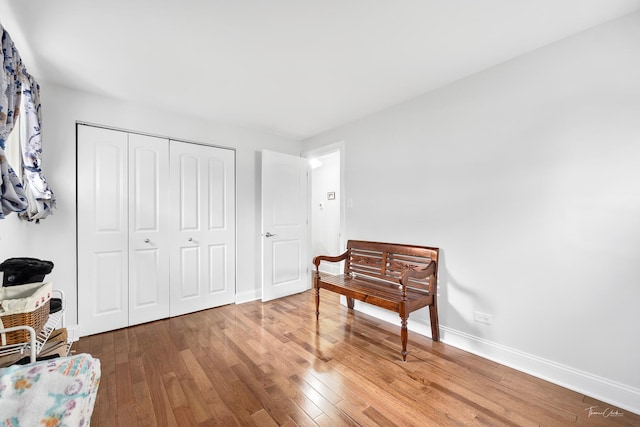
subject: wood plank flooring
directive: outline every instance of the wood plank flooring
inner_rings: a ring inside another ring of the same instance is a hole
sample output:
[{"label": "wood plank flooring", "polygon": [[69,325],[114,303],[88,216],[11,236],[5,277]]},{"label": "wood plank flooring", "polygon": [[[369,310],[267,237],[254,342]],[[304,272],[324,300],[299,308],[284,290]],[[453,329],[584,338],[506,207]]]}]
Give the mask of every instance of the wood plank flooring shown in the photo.
[{"label": "wood plank flooring", "polygon": [[324,291],[321,298],[320,321],[316,322],[311,291],[266,303],[258,302],[226,306],[83,338],[74,344],[73,351],[89,353],[101,359],[102,377],[91,425],[100,426],[404,426],[480,425],[485,426],[640,426],[639,416],[457,349],[410,332],[407,363],[401,362],[399,328],[359,312],[352,313],[338,303],[338,296]]}]

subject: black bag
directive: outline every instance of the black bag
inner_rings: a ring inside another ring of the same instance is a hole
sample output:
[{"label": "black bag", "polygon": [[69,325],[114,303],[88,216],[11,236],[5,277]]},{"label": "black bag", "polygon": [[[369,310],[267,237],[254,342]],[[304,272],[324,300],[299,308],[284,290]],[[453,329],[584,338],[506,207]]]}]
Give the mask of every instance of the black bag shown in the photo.
[{"label": "black bag", "polygon": [[[4,271],[3,282],[3,286],[13,286],[44,281],[44,277],[51,272],[54,266],[53,262],[34,258],[22,257],[17,258],[9,258],[0,264],[0,271]],[[56,313],[62,309],[62,300],[59,298],[51,298],[50,303],[50,314]]]},{"label": "black bag", "polygon": [[4,271],[3,282],[3,286],[12,286],[30,283],[40,282],[44,281],[44,277],[52,271],[54,265],[53,262],[34,258],[21,257],[19,258],[9,258],[0,264],[0,271]]}]

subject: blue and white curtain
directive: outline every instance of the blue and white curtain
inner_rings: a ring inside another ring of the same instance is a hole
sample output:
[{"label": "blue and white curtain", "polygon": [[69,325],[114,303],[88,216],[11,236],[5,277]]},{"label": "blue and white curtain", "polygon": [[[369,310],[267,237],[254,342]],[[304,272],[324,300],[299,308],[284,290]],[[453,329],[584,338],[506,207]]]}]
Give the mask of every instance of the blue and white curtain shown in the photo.
[{"label": "blue and white curtain", "polygon": [[[10,36],[0,24],[2,32],[3,69],[0,75],[0,219],[16,211],[21,218],[30,221],[38,221],[51,214],[51,209],[55,207],[55,197],[44,177],[40,168],[42,150],[40,88],[38,84],[26,70]],[[21,140],[23,179],[21,184],[14,170],[9,164],[5,152],[5,142],[20,115],[25,122],[26,135]],[[21,112],[21,104],[26,108]]]},{"label": "blue and white curtain", "polygon": [[22,81],[19,77],[18,70],[23,67],[20,58],[8,33],[0,26],[2,30],[1,42],[4,56],[3,69],[0,73],[0,220],[13,212],[24,212],[28,207],[28,201],[23,187],[14,170],[8,162],[5,152],[5,141],[13,129],[20,112],[22,89]]}]

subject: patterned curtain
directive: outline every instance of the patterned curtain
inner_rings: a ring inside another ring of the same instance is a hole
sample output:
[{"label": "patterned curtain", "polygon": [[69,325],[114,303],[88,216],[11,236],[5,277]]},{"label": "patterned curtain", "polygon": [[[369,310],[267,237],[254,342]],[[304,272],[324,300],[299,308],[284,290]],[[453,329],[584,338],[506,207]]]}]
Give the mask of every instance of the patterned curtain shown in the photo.
[{"label": "patterned curtain", "polygon": [[26,121],[26,137],[21,140],[23,175],[23,183],[28,202],[28,210],[19,213],[20,218],[30,221],[39,221],[52,213],[51,209],[55,207],[55,197],[44,177],[40,168],[42,148],[41,121],[40,87],[32,76],[28,76],[23,92],[24,98],[24,110],[22,118]]},{"label": "patterned curtain", "polygon": [[[0,101],[0,151],[0,164],[2,168],[2,187],[0,191],[2,206],[1,219],[11,212],[18,212],[21,218],[30,221],[38,221],[52,213],[51,209],[55,207],[55,197],[44,177],[40,167],[42,150],[40,88],[34,78],[27,72],[9,35],[0,25],[2,32],[2,48],[4,55],[4,73],[2,73],[2,89],[3,95]],[[21,140],[23,175],[23,184],[20,183],[15,173],[8,163],[4,154],[5,140],[13,128],[17,118],[21,113],[20,109],[21,101],[25,107],[21,117],[26,123],[26,135]]]},{"label": "patterned curtain", "polygon": [[22,83],[18,70],[23,68],[21,60],[8,33],[0,26],[2,33],[1,42],[4,56],[3,69],[0,73],[0,220],[13,212],[24,212],[28,206],[27,198],[23,187],[14,170],[9,164],[4,151],[6,139],[13,129],[16,119],[20,113],[20,109],[22,89]]}]

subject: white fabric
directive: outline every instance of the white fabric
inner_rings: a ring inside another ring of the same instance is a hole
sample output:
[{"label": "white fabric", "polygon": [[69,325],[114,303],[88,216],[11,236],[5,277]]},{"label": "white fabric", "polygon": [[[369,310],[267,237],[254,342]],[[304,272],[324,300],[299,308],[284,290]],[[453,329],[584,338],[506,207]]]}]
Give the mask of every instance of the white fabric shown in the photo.
[{"label": "white fabric", "polygon": [[52,292],[52,282],[43,283],[39,282],[28,284],[5,287],[0,287],[0,316],[30,312],[35,310],[50,300]]},{"label": "white fabric", "polygon": [[[33,77],[28,73],[10,36],[0,24],[3,59],[3,68],[0,72],[0,220],[13,212],[18,212],[20,218],[30,221],[38,221],[50,214],[55,205],[55,197],[41,171],[41,155],[42,151],[40,87]],[[14,128],[16,121],[22,115],[25,122],[26,135],[21,140],[22,164],[24,171],[24,187],[4,156],[5,141]],[[21,113],[21,106],[25,106],[25,111]]]},{"label": "white fabric", "polygon": [[13,169],[8,162],[4,150],[0,147],[0,220],[14,212],[21,212],[26,210],[28,206],[27,198],[23,187]]},{"label": "white fabric", "polygon": [[25,78],[23,93],[24,107],[22,114],[25,124],[26,136],[21,141],[23,176],[23,184],[29,206],[27,210],[19,213],[20,218],[30,221],[38,221],[51,214],[56,202],[55,196],[44,176],[41,169],[42,137],[41,131],[42,125],[40,94],[40,87],[31,75]]},{"label": "white fabric", "polygon": [[36,426],[84,427],[90,425],[90,420],[94,407],[101,375],[100,361],[87,354],[78,355],[54,359],[26,365],[15,365],[0,370],[0,421],[1,425],[28,427]]}]

